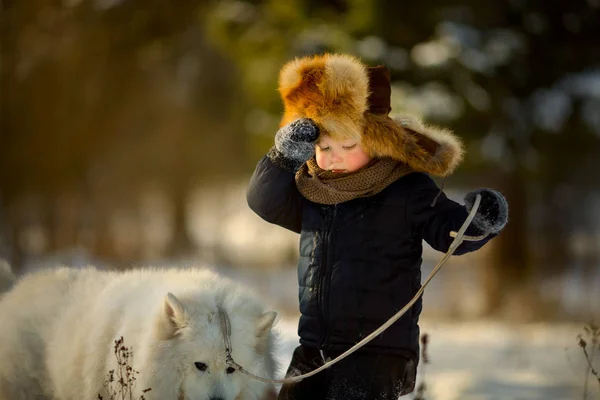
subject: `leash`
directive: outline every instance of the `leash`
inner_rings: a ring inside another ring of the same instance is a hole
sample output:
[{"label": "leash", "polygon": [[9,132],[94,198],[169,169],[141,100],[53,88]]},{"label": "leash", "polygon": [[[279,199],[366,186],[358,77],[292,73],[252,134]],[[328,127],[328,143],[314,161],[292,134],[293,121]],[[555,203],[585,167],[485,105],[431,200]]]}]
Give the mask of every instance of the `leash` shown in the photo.
[{"label": "leash", "polygon": [[425,288],[432,279],[463,241],[478,241],[483,239],[488,235],[476,236],[463,235],[471,223],[479,207],[481,200],[481,195],[477,194],[473,207],[471,211],[458,232],[450,231],[450,236],[454,238],[448,250],[429,275],[421,287],[410,301],[400,310],[376,330],[336,358],[327,362],[320,367],[308,373],[283,379],[269,379],[255,375],[246,370],[234,360],[231,354],[232,349],[231,344],[231,328],[229,319],[226,313],[223,309],[219,309],[219,316],[222,334],[224,338],[226,353],[226,364],[234,368],[250,378],[266,383],[278,384],[282,384],[298,382],[306,378],[314,375],[330,367],[355,352],[384,331],[406,313],[423,294]]}]

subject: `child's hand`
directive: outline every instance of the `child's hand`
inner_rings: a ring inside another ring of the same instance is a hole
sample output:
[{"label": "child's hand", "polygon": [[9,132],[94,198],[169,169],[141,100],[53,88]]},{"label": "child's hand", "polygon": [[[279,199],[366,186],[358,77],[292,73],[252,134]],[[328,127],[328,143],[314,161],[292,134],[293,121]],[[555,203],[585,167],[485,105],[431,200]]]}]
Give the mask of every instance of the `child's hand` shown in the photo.
[{"label": "child's hand", "polygon": [[476,214],[472,222],[472,226],[476,228],[484,234],[498,234],[504,227],[508,220],[508,205],[506,200],[502,194],[492,189],[478,189],[465,195],[465,206],[468,212],[470,212],[474,204],[477,193],[481,195],[481,201]]},{"label": "child's hand", "polygon": [[275,146],[269,151],[268,156],[272,162],[281,168],[294,172],[315,154],[314,144],[319,136],[319,129],[315,123],[310,119],[306,118],[301,118],[290,123],[280,128],[276,134],[275,139]]}]

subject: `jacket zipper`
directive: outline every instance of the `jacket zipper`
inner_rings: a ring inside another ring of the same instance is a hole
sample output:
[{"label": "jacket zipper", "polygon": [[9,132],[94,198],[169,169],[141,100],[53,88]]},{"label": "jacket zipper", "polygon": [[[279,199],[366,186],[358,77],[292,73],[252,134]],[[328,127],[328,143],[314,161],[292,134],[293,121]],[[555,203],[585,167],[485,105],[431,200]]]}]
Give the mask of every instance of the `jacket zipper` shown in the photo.
[{"label": "jacket zipper", "polygon": [[330,248],[332,243],[331,240],[334,222],[338,205],[334,205],[332,214],[327,216],[326,228],[324,232],[324,238],[322,250],[322,272],[320,275],[319,289],[320,297],[320,311],[321,325],[323,334],[319,345],[319,349],[323,349],[328,344],[329,328],[327,319],[329,314],[328,303],[331,275],[332,275],[331,254]]}]

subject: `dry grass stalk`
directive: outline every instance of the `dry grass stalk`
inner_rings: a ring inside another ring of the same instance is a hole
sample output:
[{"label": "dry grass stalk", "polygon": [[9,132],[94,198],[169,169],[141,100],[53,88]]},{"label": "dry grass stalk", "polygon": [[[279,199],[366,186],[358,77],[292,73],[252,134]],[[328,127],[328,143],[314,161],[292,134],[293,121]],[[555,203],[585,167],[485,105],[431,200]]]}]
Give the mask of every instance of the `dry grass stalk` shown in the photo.
[{"label": "dry grass stalk", "polygon": [[600,351],[600,328],[593,323],[584,326],[584,333],[577,336],[579,346],[581,347],[586,361],[587,361],[587,369],[585,377],[583,400],[587,399],[588,393],[589,376],[594,376],[598,382],[599,388],[600,391],[600,374],[594,367],[593,361],[596,351]]},{"label": "dry grass stalk", "polygon": [[[108,395],[108,400],[135,400],[134,393],[136,385],[136,376],[140,372],[133,369],[133,353],[132,349],[124,345],[124,339],[121,337],[115,341],[114,350],[114,354],[117,360],[117,369],[109,371],[103,386]],[[150,391],[152,388],[142,389],[142,395],[139,396],[138,400],[146,400],[144,394]],[[103,396],[98,393],[98,400],[104,400]]]},{"label": "dry grass stalk", "polygon": [[426,334],[421,335],[421,361],[423,365],[421,369],[421,374],[422,378],[420,383],[417,388],[413,400],[425,400],[425,392],[427,387],[426,382],[424,378],[425,374],[424,375],[425,370],[424,365],[429,364],[428,350],[429,338],[428,334],[424,333]]}]

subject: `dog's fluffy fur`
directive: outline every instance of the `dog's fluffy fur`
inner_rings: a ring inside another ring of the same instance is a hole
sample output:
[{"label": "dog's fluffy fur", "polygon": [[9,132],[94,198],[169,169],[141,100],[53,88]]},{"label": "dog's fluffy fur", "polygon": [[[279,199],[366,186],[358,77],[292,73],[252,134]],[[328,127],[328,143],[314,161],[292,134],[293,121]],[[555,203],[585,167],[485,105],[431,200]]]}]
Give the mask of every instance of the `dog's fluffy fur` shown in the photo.
[{"label": "dog's fluffy fur", "polygon": [[448,130],[423,124],[419,119],[410,116],[402,117],[395,120],[381,114],[373,114],[368,111],[369,83],[367,68],[359,59],[353,56],[340,54],[325,54],[308,57],[298,58],[284,65],[279,75],[279,89],[284,105],[284,114],[280,125],[283,126],[299,118],[310,118],[318,125],[322,133],[337,139],[350,138],[359,141],[370,156],[379,158],[388,157],[406,163],[415,170],[439,176],[446,176],[452,173],[462,160],[463,148],[461,141]]},{"label": "dog's fluffy fur", "polygon": [[225,347],[218,316],[218,308],[228,313],[231,326],[232,355],[236,362],[259,376],[274,377],[274,368],[272,327],[276,314],[264,311],[262,303],[249,292],[207,270],[162,270],[142,269],[125,272],[107,272],[90,268],[80,269],[60,268],[34,273],[21,279],[0,301],[0,400],[51,399],[64,400],[110,398],[103,388],[109,370],[117,369],[114,351],[115,340],[121,337],[133,353],[132,368],[138,371],[135,398],[139,398],[142,389],[152,389],[143,396],[149,400],[256,400],[272,394],[271,386],[249,378],[237,371],[227,370]]}]

